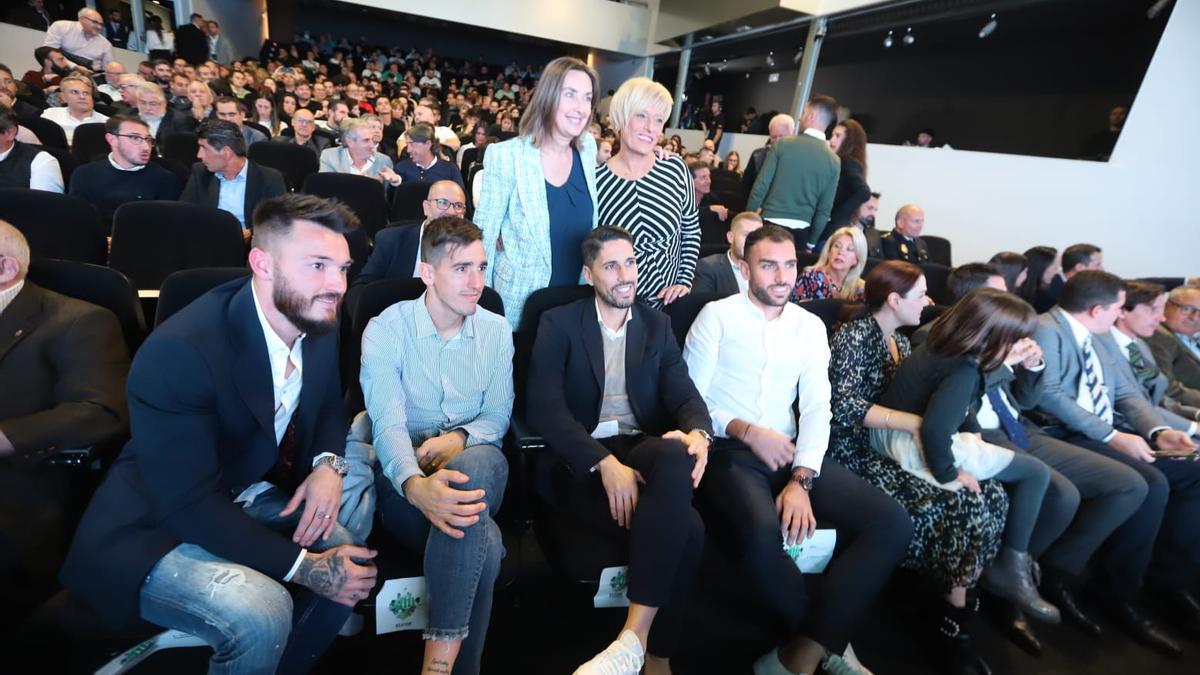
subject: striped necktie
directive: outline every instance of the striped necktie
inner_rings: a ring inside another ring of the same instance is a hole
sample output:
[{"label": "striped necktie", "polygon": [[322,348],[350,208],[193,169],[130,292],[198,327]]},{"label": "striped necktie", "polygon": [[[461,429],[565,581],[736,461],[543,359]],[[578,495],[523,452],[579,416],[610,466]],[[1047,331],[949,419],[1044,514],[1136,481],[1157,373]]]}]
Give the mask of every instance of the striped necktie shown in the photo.
[{"label": "striped necktie", "polygon": [[1140,385],[1145,388],[1149,382],[1155,378],[1158,373],[1148,365],[1138,345],[1134,342],[1129,342],[1126,347],[1134,373]]},{"label": "striped necktie", "polygon": [[1083,343],[1084,378],[1092,405],[1093,413],[1107,422],[1112,423],[1112,412],[1103,386],[1100,380],[1101,374],[1101,365],[1092,345],[1092,338],[1088,335]]}]

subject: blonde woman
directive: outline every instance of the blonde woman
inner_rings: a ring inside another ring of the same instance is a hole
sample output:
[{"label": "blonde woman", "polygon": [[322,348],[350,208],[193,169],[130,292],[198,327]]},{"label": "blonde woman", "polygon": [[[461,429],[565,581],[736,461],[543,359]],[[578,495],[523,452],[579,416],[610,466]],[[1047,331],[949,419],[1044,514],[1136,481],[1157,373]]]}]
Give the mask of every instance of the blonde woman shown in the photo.
[{"label": "blonde woman", "polygon": [[862,275],[867,259],[867,243],[862,231],[854,227],[843,227],[834,232],[826,242],[817,262],[800,273],[791,297],[793,303],[832,298],[861,302],[864,294],[864,283]]}]

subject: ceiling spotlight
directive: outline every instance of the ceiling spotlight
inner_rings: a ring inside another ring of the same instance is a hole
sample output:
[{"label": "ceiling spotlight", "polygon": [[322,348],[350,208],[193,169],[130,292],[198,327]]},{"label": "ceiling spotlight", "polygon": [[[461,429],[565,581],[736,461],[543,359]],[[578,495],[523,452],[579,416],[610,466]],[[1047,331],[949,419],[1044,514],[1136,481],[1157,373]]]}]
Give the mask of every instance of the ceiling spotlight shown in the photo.
[{"label": "ceiling spotlight", "polygon": [[912,35],[912,31],[911,27],[906,29],[906,33],[903,38],[903,44],[906,46],[912,45],[915,41],[915,37]]},{"label": "ceiling spotlight", "polygon": [[883,41],[883,46],[886,48],[890,48],[894,45],[893,34],[894,31],[889,30],[887,35]]},{"label": "ceiling spotlight", "polygon": [[803,56],[803,48],[799,48],[793,58],[793,64],[798,64],[801,60]]},{"label": "ceiling spotlight", "polygon": [[718,65],[717,69],[719,72],[723,72],[728,66],[728,61],[727,59],[723,59],[721,64]]},{"label": "ceiling spotlight", "polygon": [[706,62],[703,68],[704,74],[707,75],[711,75],[711,69],[710,64]]},{"label": "ceiling spotlight", "polygon": [[978,31],[978,37],[981,39],[988,37],[997,29],[997,17],[996,13],[991,13],[989,21]]},{"label": "ceiling spotlight", "polygon": [[745,75],[746,79],[750,79],[751,77],[751,75],[748,71]]},{"label": "ceiling spotlight", "polygon": [[766,63],[769,68],[774,68],[776,64],[773,55],[773,51],[770,51],[766,58]]}]

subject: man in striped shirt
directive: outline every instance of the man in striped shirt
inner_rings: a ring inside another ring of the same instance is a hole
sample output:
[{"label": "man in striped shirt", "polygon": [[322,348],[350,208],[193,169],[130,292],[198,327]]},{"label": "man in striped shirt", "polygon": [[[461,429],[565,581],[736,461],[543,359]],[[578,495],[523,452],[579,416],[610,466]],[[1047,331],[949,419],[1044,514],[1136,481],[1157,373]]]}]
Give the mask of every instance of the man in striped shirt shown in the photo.
[{"label": "man in striped shirt", "polygon": [[480,229],[465,219],[447,216],[429,222],[422,237],[420,275],[428,290],[418,299],[395,304],[370,321],[363,335],[361,382],[379,461],[376,467],[376,484],[383,527],[407,548],[424,554],[426,582],[431,600],[422,672],[451,672],[457,659],[465,671],[477,673],[490,614],[493,587],[504,552],[500,531],[493,519],[499,509],[507,478],[507,463],[499,448],[509,423],[514,395],[512,375],[513,340],[506,318],[478,307],[487,262]]}]

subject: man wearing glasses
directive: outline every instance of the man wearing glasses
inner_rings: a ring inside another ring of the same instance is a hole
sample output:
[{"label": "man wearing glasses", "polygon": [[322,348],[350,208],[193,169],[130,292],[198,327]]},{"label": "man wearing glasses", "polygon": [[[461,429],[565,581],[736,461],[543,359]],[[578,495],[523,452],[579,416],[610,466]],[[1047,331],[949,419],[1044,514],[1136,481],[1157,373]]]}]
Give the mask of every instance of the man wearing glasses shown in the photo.
[{"label": "man wearing glasses", "polygon": [[102,65],[113,60],[112,45],[101,33],[104,25],[101,15],[94,9],[86,7],[79,10],[77,21],[63,20],[54,22],[47,31],[43,45],[60,49],[68,59],[85,68],[97,71],[101,69]]},{"label": "man wearing glasses", "polygon": [[122,76],[127,72],[123,64],[116,61],[112,61],[105,64],[104,71],[104,82],[97,87],[98,92],[106,95],[114,101],[120,99],[120,91],[119,87]]},{"label": "man wearing glasses", "polygon": [[137,114],[149,127],[150,135],[154,137],[156,144],[160,146],[167,135],[174,132],[191,132],[195,127],[195,120],[190,116],[169,107],[165,96],[161,88],[156,83],[144,82],[137,86],[136,95]]},{"label": "man wearing glasses", "polygon": [[431,184],[426,198],[422,203],[425,219],[421,222],[400,223],[382,230],[376,235],[374,248],[366,264],[352,283],[347,295],[347,305],[352,307],[356,292],[371,282],[387,278],[419,277],[419,253],[425,228],[435,219],[450,216],[463,217],[466,211],[465,192],[455,181],[442,180]]},{"label": "man wearing glasses", "polygon": [[1171,391],[1180,386],[1200,390],[1200,286],[1185,285],[1174,288],[1169,294],[1164,312],[1165,320],[1148,341],[1161,370],[1171,382]]},{"label": "man wearing glasses", "polygon": [[293,116],[292,121],[293,136],[282,135],[272,141],[283,143],[292,143],[310,149],[319,156],[323,151],[331,145],[331,139],[317,132],[317,126],[315,117],[312,111],[306,108],[298,108]]},{"label": "man wearing glasses", "polygon": [[135,117],[115,115],[106,121],[106,139],[112,151],[106,156],[79,167],[72,175],[70,194],[82,198],[96,206],[106,222],[110,222],[115,209],[122,204],[140,200],[176,200],[182,190],[178,178],[170,171],[159,164],[151,163],[155,142],[147,123]]},{"label": "man wearing glasses", "polygon": [[82,124],[107,121],[108,117],[94,110],[93,87],[91,80],[81,74],[71,74],[60,80],[60,92],[67,106],[46,109],[41,116],[59,125],[64,131],[68,144],[72,143],[75,129]]}]

